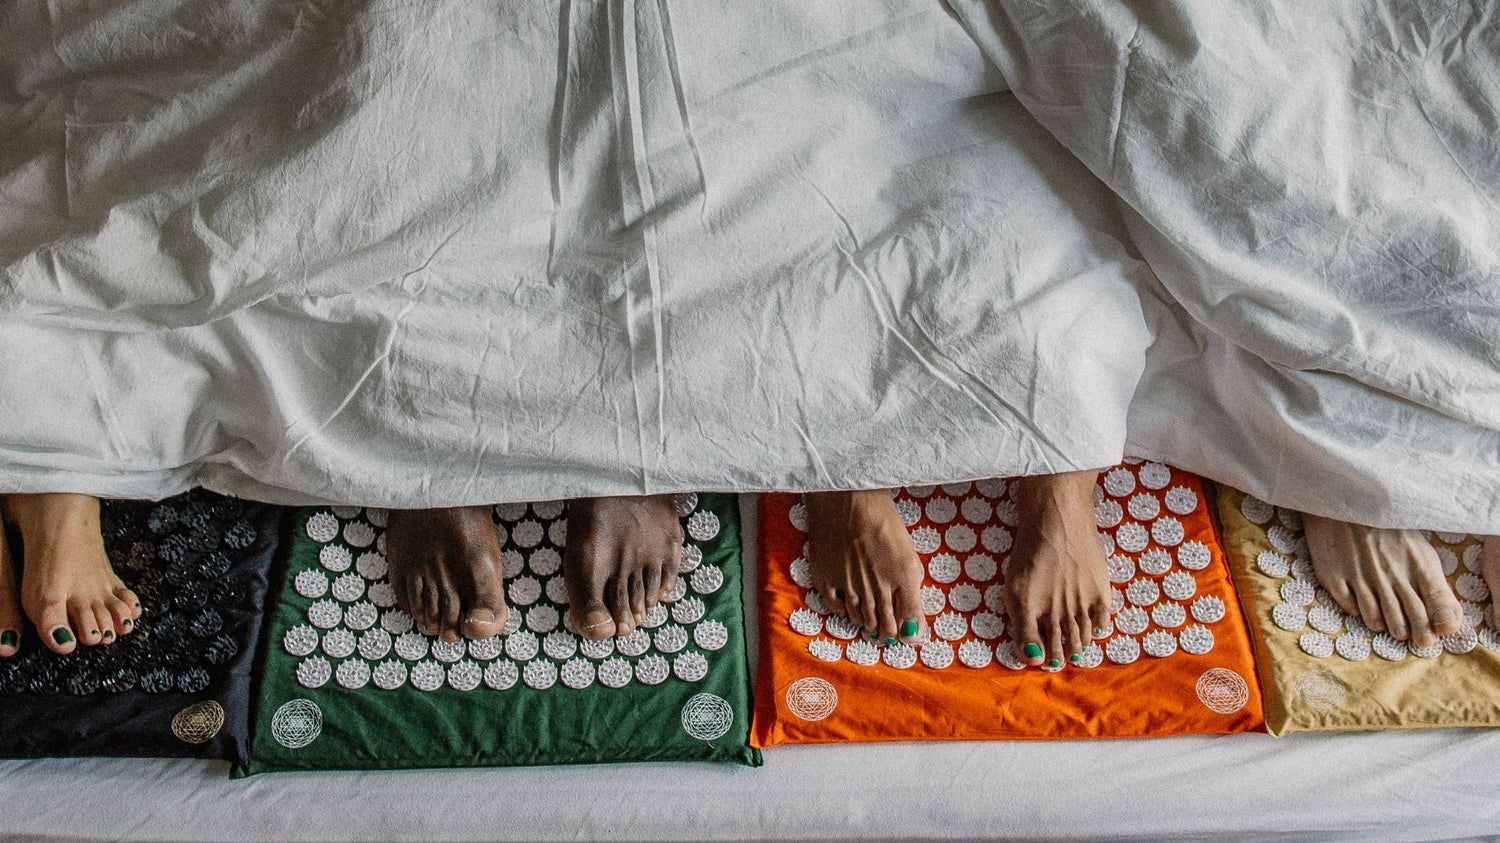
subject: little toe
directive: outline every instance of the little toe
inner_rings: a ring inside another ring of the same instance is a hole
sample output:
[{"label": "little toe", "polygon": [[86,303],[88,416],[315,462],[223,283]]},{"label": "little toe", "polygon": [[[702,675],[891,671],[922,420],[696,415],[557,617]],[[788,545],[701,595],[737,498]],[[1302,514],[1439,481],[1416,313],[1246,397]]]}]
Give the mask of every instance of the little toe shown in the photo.
[{"label": "little toe", "polygon": [[114,593],[125,609],[127,617],[133,621],[139,619],[142,609],[139,597],[130,589],[123,586],[115,589]]},{"label": "little toe", "polygon": [[1089,610],[1087,620],[1091,634],[1089,640],[1096,640],[1104,638],[1111,623],[1111,608],[1106,596],[1095,599]]}]

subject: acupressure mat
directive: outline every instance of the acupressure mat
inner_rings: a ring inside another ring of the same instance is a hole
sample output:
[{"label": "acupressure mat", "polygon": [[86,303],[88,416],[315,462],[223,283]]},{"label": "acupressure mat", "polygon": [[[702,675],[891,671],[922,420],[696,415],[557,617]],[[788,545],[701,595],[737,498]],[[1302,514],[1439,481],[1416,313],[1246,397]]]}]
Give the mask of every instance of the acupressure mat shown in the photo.
[{"label": "acupressure mat", "polygon": [[0,661],[0,757],[72,755],[199,757],[244,762],[248,753],[252,662],[261,622],[268,573],[279,537],[282,508],[242,502],[198,490],[157,503],[104,501],[101,519],[107,553],[116,574],[139,596],[144,611],[134,631],[108,646],[82,647],[63,657],[46,650],[28,624],[19,654]]},{"label": "acupressure mat", "polygon": [[560,502],[502,505],[495,510],[504,541],[504,573],[510,610],[504,635],[454,644],[421,634],[397,604],[385,574],[383,510],[346,508],[301,510],[271,614],[257,694],[252,760],[239,774],[284,770],[491,766],[651,760],[720,760],[758,766],[761,754],[748,746],[750,689],[742,618],[738,510],[732,495],[678,496],[686,539],[680,587],[648,615],[644,630],[601,642],[586,642],[567,628],[567,592],[561,569],[566,530],[565,505]]},{"label": "acupressure mat", "polygon": [[1276,507],[1238,491],[1222,487],[1219,505],[1226,550],[1257,648],[1268,728],[1275,735],[1301,731],[1500,726],[1500,636],[1492,626],[1491,595],[1479,572],[1480,538],[1459,533],[1431,533],[1430,538],[1463,609],[1464,628],[1430,649],[1421,649],[1383,633],[1372,633],[1358,618],[1349,616],[1315,580],[1299,513]]},{"label": "acupressure mat", "polygon": [[1255,731],[1264,725],[1250,644],[1198,477],[1157,463],[1136,462],[1105,471],[1096,490],[1095,515],[1108,563],[1116,613],[1106,639],[1086,648],[1082,664],[1055,672],[1025,668],[1008,637],[1003,592],[1004,568],[1018,519],[1010,482],[994,480],[895,490],[897,505],[927,571],[921,598],[933,635],[928,644],[880,646],[863,638],[846,616],[830,613],[811,586],[805,555],[805,508],[794,495],[766,495],[761,508],[761,659],[754,742],[761,747],[787,743],[969,739],[1110,737]]}]

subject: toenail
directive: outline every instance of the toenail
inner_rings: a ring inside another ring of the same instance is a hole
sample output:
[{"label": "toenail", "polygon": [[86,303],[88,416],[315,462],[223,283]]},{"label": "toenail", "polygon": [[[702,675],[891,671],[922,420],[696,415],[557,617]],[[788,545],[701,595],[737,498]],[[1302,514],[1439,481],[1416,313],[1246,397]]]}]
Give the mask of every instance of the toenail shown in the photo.
[{"label": "toenail", "polygon": [[1104,629],[1101,627],[1095,627],[1093,631],[1096,637],[1102,637],[1104,634]]},{"label": "toenail", "polygon": [[884,640],[884,644],[888,646],[896,644],[896,639],[892,637],[885,637]]},{"label": "toenail", "polygon": [[1080,654],[1071,654],[1069,659],[1071,663],[1078,664],[1081,660]]},{"label": "toenail", "polygon": [[1457,619],[1452,609],[1443,608],[1433,614],[1432,619],[1435,625],[1444,625],[1452,622]]},{"label": "toenail", "polygon": [[478,609],[470,612],[466,619],[466,623],[478,623],[485,624],[494,623],[496,616],[492,611],[485,609]]},{"label": "toenail", "polygon": [[103,636],[105,640],[110,640],[114,638],[114,632],[112,631],[106,630]]},{"label": "toenail", "polygon": [[132,627],[132,620],[127,618],[123,622],[124,627]]},{"label": "toenail", "polygon": [[6,630],[0,633],[0,647],[16,647],[18,644],[18,635],[16,631],[12,630]]},{"label": "toenail", "polygon": [[1029,642],[1024,645],[1023,652],[1024,656],[1029,659],[1040,658],[1042,654],[1042,650],[1039,645],[1033,642]]},{"label": "toenail", "polygon": [[1048,660],[1047,665],[1052,668],[1056,668],[1060,667],[1060,663],[1058,659],[1053,658]]},{"label": "toenail", "polygon": [[69,630],[61,627],[53,630],[52,637],[55,642],[60,645],[65,645],[73,642],[73,637]]},{"label": "toenail", "polygon": [[908,619],[902,622],[899,634],[903,637],[911,637],[917,635],[918,626],[915,620]]}]

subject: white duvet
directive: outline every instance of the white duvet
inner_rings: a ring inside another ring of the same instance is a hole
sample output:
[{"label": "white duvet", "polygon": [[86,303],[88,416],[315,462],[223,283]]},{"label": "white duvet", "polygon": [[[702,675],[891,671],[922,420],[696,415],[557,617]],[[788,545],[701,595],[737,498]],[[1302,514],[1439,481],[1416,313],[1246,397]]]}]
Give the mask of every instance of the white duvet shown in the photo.
[{"label": "white duvet", "polygon": [[1497,273],[1497,31],[1480,9],[1369,7],[1357,19],[1297,4],[1256,18],[1230,4],[1152,4],[1149,16],[1122,5],[849,0],[841,2],[209,2],[201,0],[48,3],[24,0],[0,8],[0,489],[159,497],[196,484],[261,499],[414,506],[695,489],[817,489],[939,481],[1106,466],[1129,449],[1234,483],[1279,503],[1375,523],[1500,532],[1500,277]]}]

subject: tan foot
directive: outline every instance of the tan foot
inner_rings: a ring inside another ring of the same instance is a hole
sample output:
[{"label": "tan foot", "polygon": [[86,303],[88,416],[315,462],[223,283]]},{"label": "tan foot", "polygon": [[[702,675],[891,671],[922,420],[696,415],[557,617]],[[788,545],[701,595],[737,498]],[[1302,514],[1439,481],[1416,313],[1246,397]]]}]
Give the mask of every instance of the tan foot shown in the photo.
[{"label": "tan foot", "polygon": [[813,586],[830,609],[844,613],[870,637],[891,644],[899,641],[915,644],[926,642],[929,632],[919,596],[924,574],[922,564],[888,490],[813,493],[805,496],[808,515],[808,560]]},{"label": "tan foot", "polygon": [[19,650],[22,627],[22,616],[20,601],[18,575],[5,534],[4,514],[0,512],[0,659],[12,656]]},{"label": "tan foot", "polygon": [[1437,643],[1439,636],[1458,632],[1462,625],[1461,608],[1443,573],[1441,561],[1432,545],[1417,531],[1373,528],[1306,514],[1303,519],[1308,547],[1316,578],[1346,613],[1359,617],[1372,632],[1387,632],[1397,640],[1409,640],[1418,647],[1429,647]]},{"label": "tan foot", "polygon": [[1097,471],[1083,471],[1023,478],[1017,484],[1021,524],[1014,549],[1006,564],[1005,593],[1011,633],[1019,657],[1031,664],[1056,669],[1078,661],[1085,646],[1104,633],[1110,619],[1110,589],[1106,562],[1097,532],[1093,508],[1093,492],[1098,476]]},{"label": "tan foot", "polygon": [[504,596],[501,541],[488,505],[440,509],[391,511],[386,536],[389,577],[400,607],[412,615],[419,629],[454,643],[462,637],[478,640],[497,635],[504,626],[508,612]]},{"label": "tan foot", "polygon": [[1483,543],[1481,549],[1481,573],[1491,593],[1494,617],[1491,624],[1500,631],[1500,535],[1491,535],[1483,538]]},{"label": "tan foot", "polygon": [[635,497],[584,498],[567,503],[567,540],[564,552],[564,571],[569,594],[572,625],[581,636],[596,640],[629,634],[645,622],[647,612],[676,587],[681,561],[683,537],[672,494]]},{"label": "tan foot", "polygon": [[131,632],[140,614],[139,600],[113,572],[104,549],[99,517],[99,501],[93,497],[70,494],[11,495],[6,501],[6,518],[17,526],[22,536],[23,572],[21,580],[21,605],[47,647],[60,654],[70,653],[80,644],[86,646],[108,644]]}]

